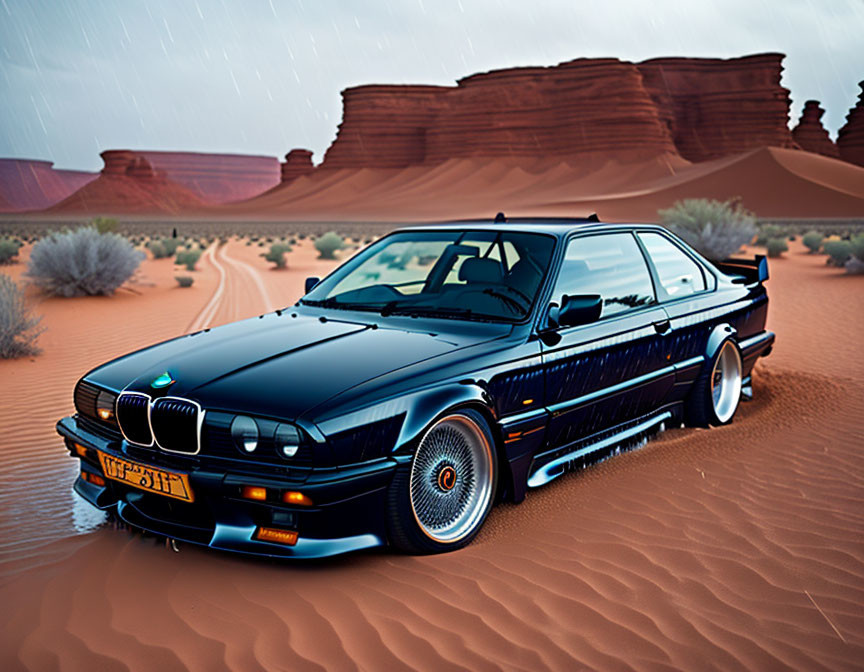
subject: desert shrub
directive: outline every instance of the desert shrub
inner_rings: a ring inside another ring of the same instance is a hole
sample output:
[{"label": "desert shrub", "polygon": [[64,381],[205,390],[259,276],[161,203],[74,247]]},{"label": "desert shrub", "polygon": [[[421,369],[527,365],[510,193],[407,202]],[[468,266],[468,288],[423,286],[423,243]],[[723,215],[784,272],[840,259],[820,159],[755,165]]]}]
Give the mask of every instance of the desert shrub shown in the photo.
[{"label": "desert shrub", "polygon": [[788,243],[782,238],[771,238],[766,242],[767,254],[768,256],[773,258],[780,257],[782,253],[788,251]]},{"label": "desert shrub", "polygon": [[192,286],[194,282],[194,278],[190,276],[175,276],[175,279],[178,283],[180,288],[187,288]]},{"label": "desert shrub", "polygon": [[758,246],[766,247],[769,240],[783,238],[784,234],[783,230],[781,227],[774,225],[764,225],[759,227],[758,234],[755,243]]},{"label": "desert shrub", "polygon": [[149,241],[146,246],[151,253],[154,259],[159,259],[166,258],[170,255],[167,250],[161,241]]},{"label": "desert shrub", "polygon": [[851,237],[850,242],[850,251],[851,255],[860,261],[864,261],[864,233]]},{"label": "desert shrub", "polygon": [[7,264],[11,263],[17,255],[21,246],[19,242],[10,238],[0,238],[0,264]]},{"label": "desert shrub", "polygon": [[90,225],[94,227],[100,234],[111,233],[115,233],[118,225],[118,220],[111,218],[97,217],[91,220]]},{"label": "desert shrub", "polygon": [[112,293],[132,276],[145,256],[125,239],[115,234],[99,234],[94,228],[86,227],[77,230],[51,234],[33,247],[26,275],[38,286],[50,294],[67,297],[86,295],[103,295]]},{"label": "desert shrub", "polygon": [[804,245],[808,248],[811,254],[818,253],[822,245],[824,238],[821,234],[815,231],[811,231],[803,236],[802,241]]},{"label": "desert shrub", "polygon": [[166,251],[166,256],[173,256],[176,252],[181,243],[180,239],[174,238],[166,238],[161,239],[161,243]]},{"label": "desert shrub", "polygon": [[36,329],[42,317],[33,316],[24,299],[23,293],[9,276],[0,273],[0,358],[12,358],[22,356],[39,354],[40,350],[35,344],[41,329]]},{"label": "desert shrub", "polygon": [[720,201],[704,199],[687,199],[674,203],[671,208],[659,211],[662,224],[708,258],[714,260],[723,260],[739,250],[741,246],[751,241],[755,233],[755,217],[747,211],[736,201]]},{"label": "desert shrub", "polygon": [[848,261],[851,256],[851,251],[852,247],[850,241],[840,240],[828,240],[823,245],[824,252],[829,256],[828,263],[830,265],[841,267]]},{"label": "desert shrub", "polygon": [[275,264],[276,268],[284,268],[286,265],[285,253],[290,252],[292,248],[290,246],[282,244],[273,244],[268,253],[262,253],[261,255],[267,261]]},{"label": "desert shrub", "polygon": [[335,252],[345,247],[342,237],[333,231],[326,233],[315,241],[314,245],[319,254],[319,258],[324,259],[335,259]]},{"label": "desert shrub", "polygon": [[176,264],[185,266],[187,270],[194,271],[197,263],[201,255],[201,249],[190,249],[188,250],[183,250],[177,253],[175,261]]}]

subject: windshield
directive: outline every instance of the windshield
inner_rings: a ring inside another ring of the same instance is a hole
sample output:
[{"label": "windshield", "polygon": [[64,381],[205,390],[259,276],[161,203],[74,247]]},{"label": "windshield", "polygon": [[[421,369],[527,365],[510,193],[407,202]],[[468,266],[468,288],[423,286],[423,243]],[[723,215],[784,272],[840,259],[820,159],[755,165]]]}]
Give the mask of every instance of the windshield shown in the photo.
[{"label": "windshield", "polygon": [[414,231],[394,234],[379,241],[357,255],[314,288],[300,303],[339,309],[376,311],[383,315],[398,314],[476,320],[519,321],[529,313],[548,267],[554,245],[553,237],[532,233],[484,231]]}]

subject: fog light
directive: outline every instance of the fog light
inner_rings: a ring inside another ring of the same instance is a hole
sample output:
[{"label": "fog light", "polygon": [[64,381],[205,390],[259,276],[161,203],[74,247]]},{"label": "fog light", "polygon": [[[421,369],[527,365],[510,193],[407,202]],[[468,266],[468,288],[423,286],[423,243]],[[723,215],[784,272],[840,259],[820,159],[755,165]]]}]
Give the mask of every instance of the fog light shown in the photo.
[{"label": "fog light", "polygon": [[298,537],[298,533],[294,531],[275,528],[270,528],[258,527],[254,536],[257,540],[283,544],[292,546],[296,544]]},{"label": "fog light", "polygon": [[301,492],[293,491],[286,491],[283,495],[283,503],[307,506],[313,505],[312,500]]},{"label": "fog light", "polygon": [[261,501],[265,501],[267,498],[267,489],[263,487],[249,486],[244,486],[242,489],[242,497],[247,499]]}]

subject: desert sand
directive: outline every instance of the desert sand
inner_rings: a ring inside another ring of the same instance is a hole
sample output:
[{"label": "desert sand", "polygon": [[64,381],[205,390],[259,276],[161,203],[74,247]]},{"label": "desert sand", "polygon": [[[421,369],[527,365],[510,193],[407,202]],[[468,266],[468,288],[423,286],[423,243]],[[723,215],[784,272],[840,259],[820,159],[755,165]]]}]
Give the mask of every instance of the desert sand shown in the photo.
[{"label": "desert sand", "polygon": [[257,246],[233,242],[207,251],[191,289],[175,289],[171,261],[145,261],[138,281],[112,298],[48,299],[37,303],[46,327],[39,358],[0,362],[0,562],[0,669],[168,670],[539,669],[854,670],[864,661],[864,435],[864,366],[861,282],[793,244],[786,258],[771,261],[769,326],[779,335],[774,353],[756,368],[754,401],[743,404],[733,424],[716,430],[671,430],[640,448],[531,492],[523,504],[497,506],[479,537],[466,549],[441,556],[407,557],[381,551],[304,564],[260,561],[182,545],[176,554],[157,539],[109,526],[70,493],[76,467],[52,429],[55,420],[71,411],[73,382],[89,368],[113,356],[191,329],[257,314],[297,299],[305,276],[325,273],[334,263],[317,261],[309,243],[294,248],[285,271],[269,271]]}]

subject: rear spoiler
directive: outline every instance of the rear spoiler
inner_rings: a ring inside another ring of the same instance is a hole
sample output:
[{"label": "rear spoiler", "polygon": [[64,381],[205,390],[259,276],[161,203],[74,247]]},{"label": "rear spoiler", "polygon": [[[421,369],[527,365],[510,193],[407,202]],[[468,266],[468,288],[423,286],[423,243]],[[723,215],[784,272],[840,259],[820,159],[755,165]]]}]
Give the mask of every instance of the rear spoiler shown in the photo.
[{"label": "rear spoiler", "polygon": [[733,282],[747,285],[765,282],[769,278],[768,263],[765,255],[755,255],[754,259],[727,259],[714,265],[723,273],[732,277]]}]

